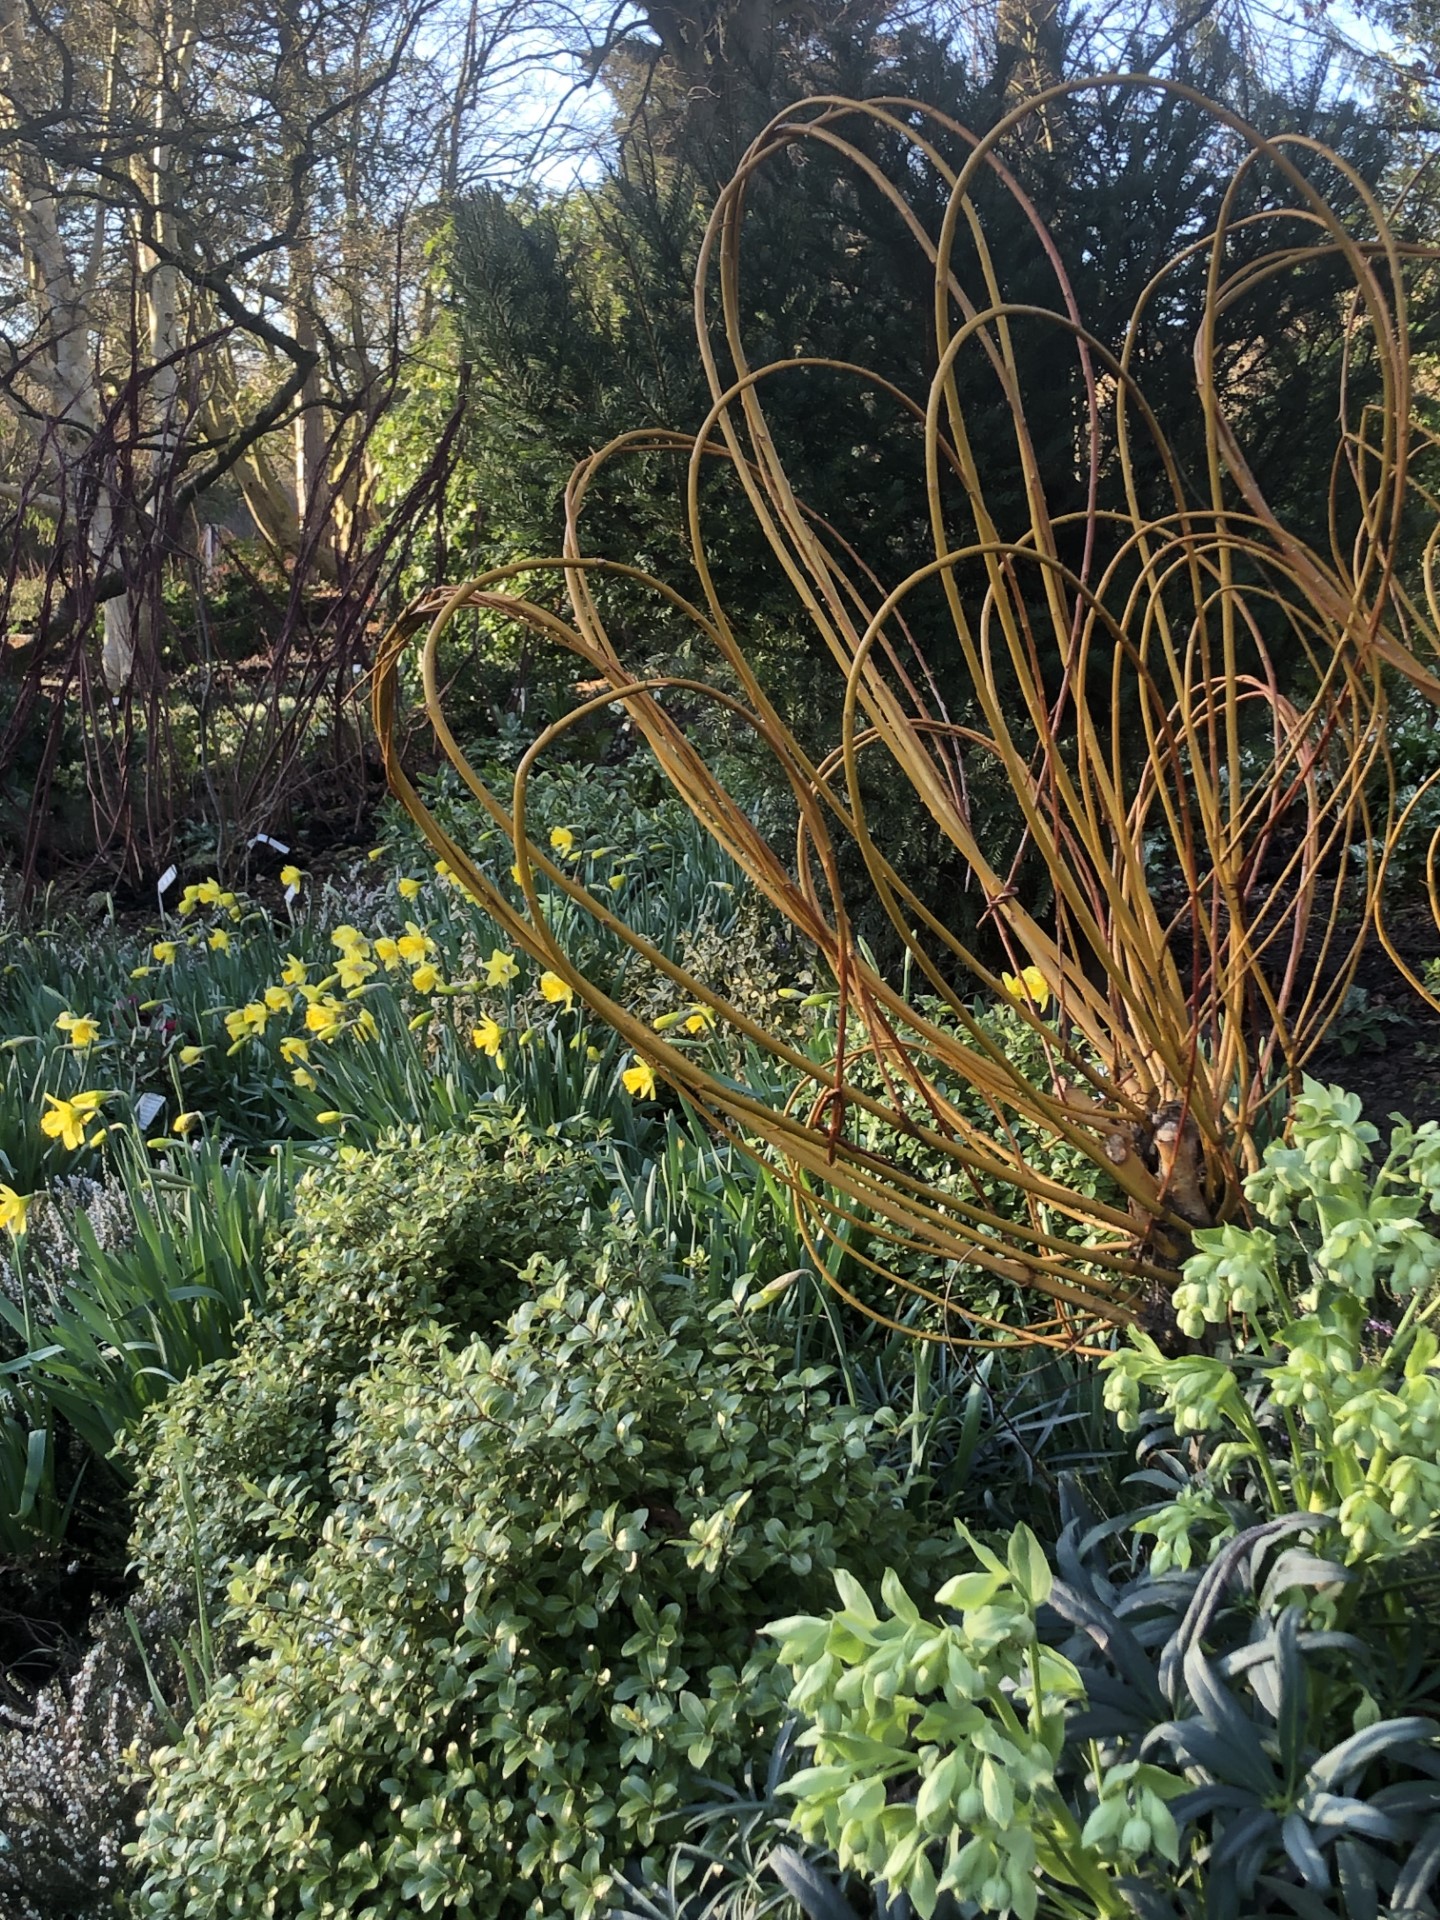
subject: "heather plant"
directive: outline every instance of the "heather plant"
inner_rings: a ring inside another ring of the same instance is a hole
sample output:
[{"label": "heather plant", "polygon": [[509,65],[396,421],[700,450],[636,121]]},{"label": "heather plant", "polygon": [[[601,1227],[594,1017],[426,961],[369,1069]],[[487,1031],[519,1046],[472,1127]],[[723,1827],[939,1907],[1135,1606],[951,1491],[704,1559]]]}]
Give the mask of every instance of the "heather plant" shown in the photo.
[{"label": "heather plant", "polygon": [[[158,1685],[155,1665],[146,1666],[121,1614],[110,1612],[96,1617],[84,1652],[74,1670],[49,1681],[21,1706],[0,1702],[0,1908],[9,1920],[100,1920],[115,1913],[117,1893],[131,1877],[124,1856],[145,1791],[135,1760],[159,1739],[163,1722],[151,1687]],[[158,1650],[177,1629],[174,1617],[151,1613],[144,1621],[145,1638]],[[170,1660],[158,1660],[167,1685],[179,1679]]]}]

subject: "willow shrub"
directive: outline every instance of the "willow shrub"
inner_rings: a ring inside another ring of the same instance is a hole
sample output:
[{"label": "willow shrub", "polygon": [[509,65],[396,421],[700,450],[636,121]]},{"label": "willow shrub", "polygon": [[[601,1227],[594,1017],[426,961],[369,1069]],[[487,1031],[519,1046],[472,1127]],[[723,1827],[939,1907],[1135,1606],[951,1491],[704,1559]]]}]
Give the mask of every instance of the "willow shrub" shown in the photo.
[{"label": "willow shrub", "polygon": [[272,1305],[234,1357],[172,1393],[150,1432],[139,1557],[152,1589],[182,1584],[195,1560],[212,1595],[228,1572],[228,1610],[215,1621],[222,1671],[179,1744],[158,1753],[136,1863],[135,1912],[156,1917],[219,1912],[381,1915],[461,1909],[473,1915],[604,1911],[614,1872],[673,1842],[701,1779],[735,1780],[780,1719],[783,1693],[755,1636],[776,1608],[817,1605],[837,1563],[872,1571],[898,1558],[924,1586],[923,1528],[902,1507],[900,1480],[872,1457],[879,1417],[836,1405],[823,1369],[797,1369],[738,1298],[706,1299],[701,1279],[670,1275],[634,1230],[582,1210],[583,1170],[571,1150],[496,1122],[488,1135],[350,1157],[308,1185],[273,1280]]}]

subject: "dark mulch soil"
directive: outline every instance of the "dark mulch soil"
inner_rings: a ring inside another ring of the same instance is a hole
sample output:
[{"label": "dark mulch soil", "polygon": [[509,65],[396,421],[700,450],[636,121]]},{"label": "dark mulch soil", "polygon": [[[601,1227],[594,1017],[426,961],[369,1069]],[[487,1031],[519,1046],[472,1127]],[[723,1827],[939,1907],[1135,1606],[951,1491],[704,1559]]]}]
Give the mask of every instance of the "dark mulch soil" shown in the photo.
[{"label": "dark mulch soil", "polygon": [[[1355,982],[1365,996],[1364,1004],[1338,1019],[1322,1048],[1307,1062],[1306,1073],[1329,1084],[1339,1084],[1362,1097],[1366,1117],[1388,1138],[1390,1115],[1397,1114],[1415,1123],[1440,1119],[1440,1018],[1411,987],[1376,940],[1370,940],[1362,956]],[[1402,958],[1422,978],[1426,962],[1440,955],[1440,934],[1425,908],[1409,908],[1386,922]]]}]

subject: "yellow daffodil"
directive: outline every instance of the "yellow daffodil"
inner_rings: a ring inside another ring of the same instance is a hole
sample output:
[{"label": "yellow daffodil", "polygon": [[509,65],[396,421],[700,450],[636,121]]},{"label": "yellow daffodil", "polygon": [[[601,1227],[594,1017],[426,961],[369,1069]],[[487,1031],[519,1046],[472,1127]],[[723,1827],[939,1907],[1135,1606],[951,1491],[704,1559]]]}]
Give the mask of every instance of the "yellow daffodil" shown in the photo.
[{"label": "yellow daffodil", "polygon": [[225,891],[219,895],[217,903],[225,908],[232,921],[238,921],[242,916],[242,909],[234,892]]},{"label": "yellow daffodil", "polygon": [[329,1110],[318,1113],[315,1117],[318,1123],[328,1125],[342,1123],[345,1117],[343,1113],[337,1110]]},{"label": "yellow daffodil", "polygon": [[221,951],[227,951],[231,943],[231,938],[229,933],[223,929],[217,928],[210,933],[207,944],[212,950]]},{"label": "yellow daffodil", "polygon": [[1029,1001],[1038,1012],[1045,1012],[1051,998],[1050,989],[1044,975],[1038,966],[1026,965],[1018,976],[1002,972],[1001,983],[1004,990],[1012,999]]},{"label": "yellow daffodil", "polygon": [[522,880],[521,869],[518,863],[513,863],[510,869],[510,873],[512,880],[517,886],[522,885]]},{"label": "yellow daffodil", "polygon": [[58,1030],[67,1034],[71,1044],[78,1049],[84,1049],[93,1044],[99,1033],[99,1024],[93,1017],[66,1012],[59,1015],[54,1024]]},{"label": "yellow daffodil", "polygon": [[131,969],[129,977],[132,979],[140,979],[147,978],[153,970],[150,966],[142,965]]},{"label": "yellow daffodil", "polygon": [[343,953],[356,953],[362,956],[368,955],[370,948],[369,940],[357,929],[347,924],[343,924],[332,931],[331,942]]},{"label": "yellow daffodil", "polygon": [[401,877],[397,883],[397,891],[404,900],[413,900],[419,895],[423,884],[421,880],[411,877]]},{"label": "yellow daffodil", "polygon": [[254,1037],[263,1036],[271,1011],[261,1002],[252,1002],[226,1014],[224,1023],[231,1040],[238,1045]]},{"label": "yellow daffodil", "polygon": [[679,1023],[685,1017],[683,1013],[678,1011],[672,1011],[659,1016],[652,1021],[652,1025],[655,1031],[660,1032],[667,1031]]},{"label": "yellow daffodil", "polygon": [[472,1030],[471,1037],[472,1043],[476,1048],[503,1064],[501,1053],[504,1035],[504,1030],[494,1019],[486,1017]]},{"label": "yellow daffodil", "polygon": [[163,965],[169,965],[175,962],[178,950],[177,943],[173,941],[162,940],[154,943],[151,950],[152,958],[157,962]]},{"label": "yellow daffodil", "polygon": [[656,1095],[656,1083],[653,1068],[647,1063],[632,1056],[633,1064],[622,1073],[622,1084],[633,1099],[654,1099]]},{"label": "yellow daffodil", "polygon": [[322,1040],[332,1040],[344,1029],[343,1008],[341,1004],[327,997],[319,997],[307,1007],[305,1022],[307,1029],[318,1034]]},{"label": "yellow daffodil", "polygon": [[575,839],[574,832],[565,827],[555,827],[550,831],[549,842],[551,849],[559,853],[562,858],[569,858],[573,854]]},{"label": "yellow daffodil", "polygon": [[8,1230],[13,1236],[25,1233],[29,1201],[28,1197],[21,1196],[10,1186],[0,1183],[0,1229]]},{"label": "yellow daffodil", "polygon": [[280,874],[280,882],[287,890],[292,888],[298,891],[303,884],[303,876],[301,870],[293,864],[288,864],[282,867]]},{"label": "yellow daffodil", "polygon": [[485,964],[486,986],[493,988],[503,988],[519,977],[520,969],[511,952],[495,947]]},{"label": "yellow daffodil", "polygon": [[409,963],[421,962],[436,951],[435,943],[416,923],[407,921],[405,934],[396,941],[396,948],[402,959]]},{"label": "yellow daffodil", "polygon": [[317,1087],[318,1082],[314,1074],[302,1067],[294,1069],[291,1075],[292,1083],[301,1089],[312,1090]]},{"label": "yellow daffodil", "polygon": [[214,905],[222,901],[222,893],[218,883],[213,878],[206,881],[188,886],[183,891],[179,905],[179,912],[183,917],[202,905]]},{"label": "yellow daffodil", "polygon": [[271,986],[264,989],[263,998],[266,1007],[272,1012],[285,1012],[292,1009],[294,1002],[294,994],[283,986]]},{"label": "yellow daffodil", "polygon": [[382,846],[378,846],[369,850],[367,854],[367,859],[371,862],[378,862],[384,855],[386,849]]},{"label": "yellow daffodil", "polygon": [[374,963],[364,958],[358,952],[346,953],[339,966],[336,976],[341,986],[350,991],[362,987],[366,979],[377,971]]},{"label": "yellow daffodil", "polygon": [[411,976],[411,987],[422,993],[430,993],[443,983],[443,976],[438,968],[431,963],[426,962],[415,969]]},{"label": "yellow daffodil", "polygon": [[402,959],[397,942],[389,937],[381,937],[375,941],[373,950],[377,959],[391,972],[402,966]]},{"label": "yellow daffodil", "polygon": [[281,972],[281,980],[291,987],[299,987],[304,985],[308,977],[308,968],[306,962],[293,955],[287,955],[286,963]]},{"label": "yellow daffodil", "polygon": [[551,1004],[563,1004],[568,1011],[573,1006],[574,990],[568,983],[555,973],[547,970],[541,974],[538,984],[543,998]]},{"label": "yellow daffodil", "polygon": [[282,1038],[279,1049],[282,1058],[288,1063],[308,1061],[309,1057],[309,1043],[303,1038],[292,1034]]},{"label": "yellow daffodil", "polygon": [[378,1027],[373,1014],[368,1008],[362,1008],[353,1022],[354,1031],[363,1039],[368,1041],[378,1038]]},{"label": "yellow daffodil", "polygon": [[107,1094],[99,1091],[83,1091],[65,1099],[52,1094],[44,1095],[50,1109],[41,1116],[41,1129],[48,1137],[60,1139],[67,1150],[75,1151],[85,1144],[87,1132]]},{"label": "yellow daffodil", "polygon": [[626,883],[626,876],[622,873],[614,873],[609,877],[608,886],[612,891],[619,891]]},{"label": "yellow daffodil", "polygon": [[189,1066],[196,1064],[204,1057],[206,1049],[202,1046],[192,1044],[181,1048],[178,1056],[182,1065]]},{"label": "yellow daffodil", "polygon": [[686,1033],[697,1034],[713,1029],[715,1025],[715,1015],[712,1009],[697,1005],[685,1019],[684,1026]]},{"label": "yellow daffodil", "polygon": [[187,1135],[200,1125],[203,1119],[202,1113],[198,1111],[188,1111],[180,1113],[172,1124],[172,1132],[183,1137]]},{"label": "yellow daffodil", "polygon": [[585,1051],[587,1061],[592,1063],[600,1061],[601,1056],[601,1050],[597,1047],[593,1045],[587,1045]]}]

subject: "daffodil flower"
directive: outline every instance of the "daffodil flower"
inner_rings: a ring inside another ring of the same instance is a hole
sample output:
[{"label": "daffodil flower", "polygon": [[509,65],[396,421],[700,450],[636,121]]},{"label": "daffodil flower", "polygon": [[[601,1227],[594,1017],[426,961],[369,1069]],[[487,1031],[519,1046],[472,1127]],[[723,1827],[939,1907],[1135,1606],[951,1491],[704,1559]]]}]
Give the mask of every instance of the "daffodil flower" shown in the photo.
[{"label": "daffodil flower", "polygon": [[288,891],[292,890],[298,893],[303,883],[303,876],[301,870],[293,864],[288,864],[282,867],[279,878],[282,885]]},{"label": "daffodil flower", "polygon": [[172,1132],[181,1137],[186,1136],[202,1123],[203,1115],[200,1111],[188,1111],[180,1113],[172,1124]]},{"label": "daffodil flower", "polygon": [[231,944],[230,934],[224,929],[216,928],[209,935],[207,944],[212,950],[221,951],[227,951]]},{"label": "daffodil flower", "polygon": [[376,940],[373,948],[376,957],[388,971],[395,971],[403,964],[398,945],[394,938],[382,937]]},{"label": "daffodil flower", "polygon": [[206,1049],[202,1046],[192,1044],[181,1048],[178,1056],[182,1065],[189,1066],[196,1064],[204,1057]]},{"label": "daffodil flower", "polygon": [[309,1043],[301,1036],[287,1035],[280,1041],[280,1055],[288,1063],[309,1061]]},{"label": "daffodil flower", "polygon": [[411,985],[414,990],[423,993],[430,993],[443,983],[443,976],[438,968],[431,963],[426,962],[415,969],[411,976]]},{"label": "daffodil flower", "polygon": [[264,1034],[271,1010],[262,1001],[256,1001],[226,1014],[224,1023],[231,1040],[238,1045],[250,1039]]},{"label": "daffodil flower", "polygon": [[568,1011],[573,1006],[574,990],[566,981],[552,971],[547,970],[541,974],[538,984],[543,998],[550,1004],[563,1004]]},{"label": "daffodil flower", "polygon": [[472,1030],[471,1037],[472,1043],[476,1048],[503,1065],[503,1058],[501,1051],[505,1031],[494,1019],[486,1017]]},{"label": "daffodil flower", "polygon": [[370,952],[370,944],[367,938],[357,929],[347,924],[342,924],[331,932],[331,941],[344,955],[353,952],[363,957]]},{"label": "daffodil flower", "polygon": [[716,1016],[711,1008],[704,1006],[696,1006],[684,1021],[685,1032],[692,1034],[699,1034],[714,1028],[716,1021]]},{"label": "daffodil flower", "polygon": [[485,964],[486,986],[493,988],[503,988],[519,977],[520,969],[511,952],[495,947]]},{"label": "daffodil flower", "polygon": [[336,976],[341,986],[348,990],[353,990],[362,986],[367,978],[375,973],[376,969],[374,963],[363,957],[357,952],[350,952],[345,955],[338,968]]},{"label": "daffodil flower", "polygon": [[558,826],[551,830],[549,837],[550,848],[559,853],[562,858],[569,858],[573,854],[575,843],[575,835],[569,828]]},{"label": "daffodil flower", "polygon": [[163,965],[171,965],[176,961],[178,949],[177,943],[173,941],[163,940],[154,943],[151,950],[152,958],[157,962]]},{"label": "daffodil flower", "polygon": [[415,899],[420,893],[423,883],[418,879],[409,876],[400,878],[397,882],[397,890],[401,897],[407,901]]},{"label": "daffodil flower", "polygon": [[0,1229],[8,1230],[13,1236],[25,1233],[28,1208],[30,1203],[29,1198],[20,1195],[8,1185],[0,1183]]},{"label": "daffodil flower", "polygon": [[224,897],[217,881],[212,878],[200,883],[187,886],[183,891],[179,905],[179,911],[182,916],[186,916],[201,905],[213,905],[221,903]]},{"label": "daffodil flower", "polygon": [[622,873],[614,873],[609,877],[608,886],[610,890],[617,891],[624,887],[627,876]]},{"label": "daffodil flower", "polygon": [[318,1086],[318,1081],[313,1073],[301,1067],[293,1070],[291,1076],[293,1084],[302,1089],[313,1090]]},{"label": "daffodil flower", "polygon": [[50,1109],[41,1116],[41,1131],[49,1137],[59,1139],[68,1151],[75,1151],[85,1144],[87,1131],[108,1094],[94,1090],[75,1093],[69,1100],[49,1093],[44,1096]]},{"label": "daffodil flower", "polygon": [[416,923],[407,921],[405,934],[395,942],[399,954],[406,962],[419,963],[436,951],[435,943]]},{"label": "daffodil flower", "polygon": [[307,1029],[318,1034],[322,1040],[333,1040],[343,1029],[343,1008],[341,1004],[328,998],[322,997],[312,1002],[307,1008],[305,1022]]},{"label": "daffodil flower", "polygon": [[302,960],[292,954],[286,956],[286,963],[281,972],[281,980],[289,986],[298,987],[303,986],[308,978],[308,965]]},{"label": "daffodil flower", "polygon": [[632,1065],[623,1071],[621,1078],[625,1090],[636,1100],[650,1100],[656,1097],[656,1082],[653,1068],[646,1062],[632,1055]]},{"label": "daffodil flower", "polygon": [[1018,976],[1008,973],[1001,973],[1001,984],[1007,995],[1016,1000],[1027,1000],[1038,1012],[1044,1012],[1048,1006],[1051,998],[1050,988],[1043,973],[1039,967],[1032,964],[1023,968]]},{"label": "daffodil flower", "polygon": [[93,1017],[66,1012],[58,1016],[54,1024],[58,1030],[67,1034],[72,1045],[78,1049],[84,1049],[93,1044],[99,1033],[99,1024]]},{"label": "daffodil flower", "polygon": [[263,995],[264,1003],[271,1012],[289,1012],[294,1005],[294,996],[285,986],[270,986],[265,989]]}]

